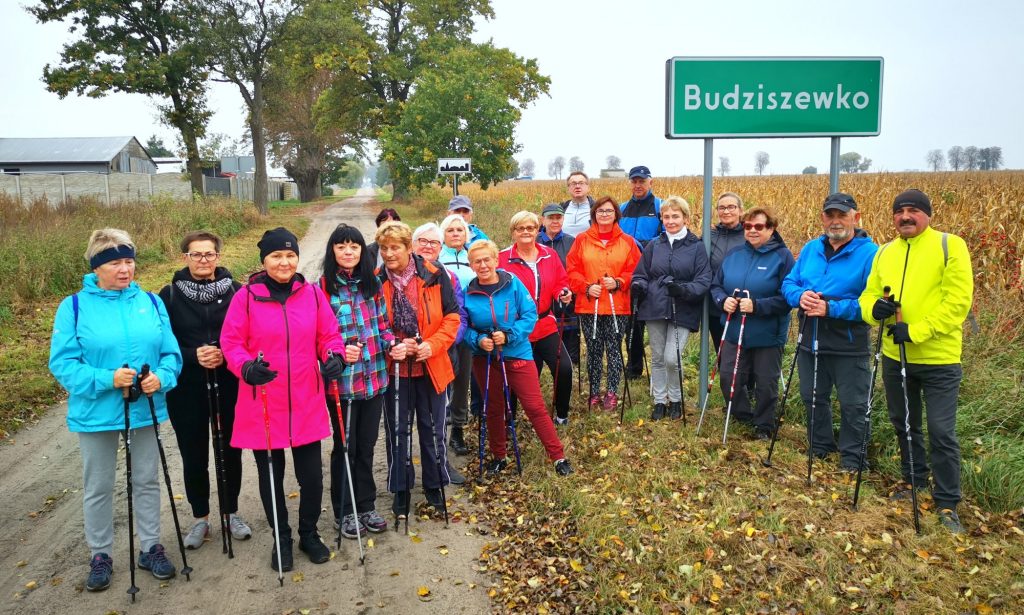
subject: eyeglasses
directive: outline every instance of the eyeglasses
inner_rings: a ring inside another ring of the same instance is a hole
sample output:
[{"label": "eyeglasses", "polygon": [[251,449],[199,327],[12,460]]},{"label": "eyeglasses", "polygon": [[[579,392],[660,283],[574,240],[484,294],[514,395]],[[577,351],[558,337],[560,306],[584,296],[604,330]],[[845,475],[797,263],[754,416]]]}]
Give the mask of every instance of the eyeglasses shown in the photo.
[{"label": "eyeglasses", "polygon": [[474,260],[470,262],[471,266],[485,266],[492,265],[495,261],[494,257],[490,256],[486,256]]},{"label": "eyeglasses", "polygon": [[580,187],[585,186],[589,183],[585,181],[571,181],[573,182],[568,182],[569,187]]},{"label": "eyeglasses", "polygon": [[615,210],[611,209],[600,209],[595,212],[596,215],[613,215],[615,214]]},{"label": "eyeglasses", "polygon": [[215,260],[219,257],[219,253],[213,252],[207,252],[203,253],[197,252],[190,252],[186,253],[187,257],[193,262],[200,262],[204,261],[211,262]]},{"label": "eyeglasses", "polygon": [[755,230],[756,231],[762,231],[769,227],[765,224],[761,223],[748,223],[750,222],[742,224],[745,231]]},{"label": "eyeglasses", "polygon": [[738,206],[734,205],[728,205],[724,206],[719,206],[717,207],[717,211],[721,212],[725,212],[734,211],[738,209]]},{"label": "eyeglasses", "polygon": [[430,248],[438,248],[441,246],[441,242],[438,240],[431,240],[424,238],[418,238],[417,242],[421,247]]},{"label": "eyeglasses", "polygon": [[518,226],[514,228],[514,231],[520,233],[531,233],[537,231],[539,227],[530,225],[531,226]]}]

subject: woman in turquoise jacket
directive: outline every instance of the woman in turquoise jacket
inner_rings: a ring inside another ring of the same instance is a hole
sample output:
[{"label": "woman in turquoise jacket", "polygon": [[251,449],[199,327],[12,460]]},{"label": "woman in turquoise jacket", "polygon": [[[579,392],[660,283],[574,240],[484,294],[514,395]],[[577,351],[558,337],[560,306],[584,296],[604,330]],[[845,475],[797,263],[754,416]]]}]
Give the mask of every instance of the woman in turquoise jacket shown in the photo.
[{"label": "woman in turquoise jacket", "polygon": [[[163,303],[134,283],[135,247],[127,233],[117,229],[101,229],[93,232],[85,255],[94,273],[84,275],[82,291],[64,299],[56,312],[48,368],[68,393],[68,428],[78,433],[83,465],[85,535],[91,551],[90,571],[84,586],[89,591],[105,590],[111,583],[114,534],[113,511],[117,453],[126,426],[123,390],[137,386],[137,393],[131,397],[129,414],[132,466],[131,471],[135,524],[142,550],[138,556],[138,565],[160,579],[169,579],[177,573],[160,543],[160,491],[156,434],[148,403],[138,392],[152,396],[158,421],[167,421],[165,393],[176,385],[183,361]],[[151,371],[144,380],[135,381],[141,366],[149,364]]]}]

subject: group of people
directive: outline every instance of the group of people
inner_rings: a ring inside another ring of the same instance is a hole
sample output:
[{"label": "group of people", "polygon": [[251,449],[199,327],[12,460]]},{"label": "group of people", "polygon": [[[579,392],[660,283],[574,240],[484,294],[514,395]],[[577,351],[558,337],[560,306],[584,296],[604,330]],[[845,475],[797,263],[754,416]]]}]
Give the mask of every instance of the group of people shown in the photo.
[{"label": "group of people", "polygon": [[[808,415],[809,448],[820,458],[838,450],[843,469],[862,470],[872,381],[870,327],[879,324],[884,391],[903,454],[904,498],[933,475],[933,495],[943,524],[959,532],[959,450],[955,430],[962,324],[973,293],[970,257],[963,239],[931,229],[932,202],[918,190],[898,194],[892,206],[897,239],[878,247],[859,226],[859,206],[849,194],[833,193],[822,203],[822,235],[806,243],[796,261],[779,233],[780,220],[766,207],[745,208],[739,195],[729,192],[718,197],[710,253],[689,227],[691,208],[682,197],[657,198],[647,166],[630,169],[631,197],[626,203],[589,196],[589,177],[577,171],[567,177],[570,199],[511,216],[512,245],[502,250],[472,223],[473,205],[464,195],[452,198],[444,221],[410,229],[395,210],[383,210],[371,245],[356,228],[341,224],[326,243],[320,281],[311,284],[298,272],[299,240],[284,227],[267,231],[257,245],[264,268],[240,285],[219,262],[223,242],[210,231],[191,232],[181,240],[182,267],[156,296],[134,282],[136,246],[124,230],[100,229],[89,238],[82,290],[62,302],[55,316],[49,369],[69,393],[68,426],[78,433],[83,463],[85,534],[92,554],[86,590],[108,588],[112,572],[114,475],[120,438],[130,445],[129,493],[141,547],[137,565],[164,580],[177,574],[159,539],[158,424],[170,417],[182,456],[185,491],[195,520],[183,539],[186,548],[199,548],[210,535],[209,441],[214,435],[221,531],[244,541],[253,531],[238,513],[243,448],[253,450],[264,513],[276,536],[270,564],[279,572],[293,568],[293,540],[283,488],[286,448],[299,486],[298,547],[316,564],[331,557],[317,530],[322,499],[321,441],[331,436],[330,491],[336,527],[348,539],[386,530],[371,466],[383,416],[394,518],[408,517],[415,480],[411,441],[414,424],[421,453],[421,482],[428,505],[445,510],[444,486],[465,480],[448,461],[448,453],[469,454],[464,436],[471,412],[480,418],[479,461],[491,478],[508,468],[509,435],[520,465],[515,417],[520,405],[558,475],[573,473],[556,427],[568,423],[573,374],[585,338],[590,409],[615,409],[622,378],[640,375],[649,346],[652,420],[684,416],[682,348],[701,324],[704,301],[709,297],[712,317],[708,325],[718,356],[722,390],[736,419],[751,426],[753,436],[766,439],[779,427],[776,412],[782,358],[792,308],[798,309],[800,389]],[[538,376],[546,365],[553,377],[551,404],[542,397]],[[830,407],[833,387],[840,404],[839,442],[835,440]],[[924,455],[922,396],[926,403],[932,467]],[[342,471],[346,454],[351,464],[351,490]]]}]

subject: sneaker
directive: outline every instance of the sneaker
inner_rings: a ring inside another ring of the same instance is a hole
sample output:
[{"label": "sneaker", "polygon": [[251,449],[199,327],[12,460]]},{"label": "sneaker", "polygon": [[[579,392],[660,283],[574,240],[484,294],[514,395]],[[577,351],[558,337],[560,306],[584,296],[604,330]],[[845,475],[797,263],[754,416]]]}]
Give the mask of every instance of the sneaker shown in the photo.
[{"label": "sneaker", "polygon": [[236,513],[231,513],[229,516],[229,529],[233,538],[237,540],[248,540],[252,535],[252,531],[249,525]]},{"label": "sneaker", "polygon": [[105,553],[98,553],[90,560],[90,569],[85,586],[86,591],[95,592],[105,590],[110,586],[112,574],[112,559]]},{"label": "sneaker", "polygon": [[665,403],[656,403],[653,408],[651,420],[655,421],[665,418],[667,409]]},{"label": "sneaker", "polygon": [[355,539],[360,535],[364,535],[367,533],[367,529],[362,522],[361,517],[358,521],[355,515],[350,514],[345,516],[340,525],[341,536],[350,539]]},{"label": "sneaker", "polygon": [[194,524],[184,538],[184,544],[186,548],[192,550],[197,549],[202,546],[204,542],[208,539],[210,532],[210,525],[208,521],[204,519],[199,519]]},{"label": "sneaker", "polygon": [[176,569],[172,562],[167,558],[164,547],[159,543],[150,548],[148,552],[140,552],[138,563],[139,568],[151,571],[154,577],[161,580],[173,578],[176,574]]},{"label": "sneaker", "polygon": [[612,391],[608,391],[605,395],[602,404],[602,406],[605,411],[613,411],[617,407],[618,403],[618,398],[616,393]]},{"label": "sneaker", "polygon": [[376,533],[381,533],[387,530],[388,526],[387,522],[380,516],[376,510],[371,510],[371,511],[359,514],[359,517],[362,524],[369,532]]},{"label": "sneaker", "polygon": [[464,456],[468,454],[469,450],[464,440],[464,428],[460,425],[456,425],[452,427],[449,445],[452,451],[458,456]]},{"label": "sneaker", "polygon": [[683,412],[683,404],[680,400],[680,402],[670,402],[669,407],[669,418],[673,420],[678,420],[682,418]]},{"label": "sneaker", "polygon": [[554,466],[556,473],[560,476],[567,476],[573,473],[574,471],[568,460],[563,458],[555,462]]},{"label": "sneaker", "polygon": [[[911,485],[907,483],[901,483],[901,485],[891,494],[889,499],[892,501],[912,501]],[[925,490],[925,487],[918,487],[918,497],[920,497]]]},{"label": "sneaker", "polygon": [[409,509],[409,491],[399,491],[394,494],[392,509],[393,513],[401,519],[408,515]]},{"label": "sneaker", "polygon": [[590,396],[588,403],[588,409],[592,411],[597,409],[601,404],[601,396],[597,394],[594,394]]},{"label": "sneaker", "polygon": [[450,484],[455,485],[463,485],[466,481],[465,476],[460,473],[455,467],[448,463],[447,468],[449,479]]},{"label": "sneaker", "polygon": [[[281,536],[281,565],[280,570],[283,572],[291,571],[293,568],[293,546],[291,537]],[[271,568],[276,571],[279,570],[278,563],[278,556],[276,542],[272,548]]]},{"label": "sneaker", "polygon": [[317,533],[315,533],[300,537],[299,546],[300,551],[306,553],[310,561],[315,564],[321,564],[330,560],[330,551],[322,541]]},{"label": "sneaker", "polygon": [[445,506],[445,502],[441,488],[433,488],[431,489],[425,489],[424,492],[428,505],[433,507],[439,511],[443,510]]},{"label": "sneaker", "polygon": [[553,423],[557,426],[566,426],[570,423],[568,417],[558,417],[556,416]]},{"label": "sneaker", "polygon": [[499,459],[494,459],[487,464],[485,470],[485,474],[488,476],[496,476],[508,466],[508,462],[507,458],[503,458]]},{"label": "sneaker", "polygon": [[945,508],[940,510],[938,514],[940,523],[952,534],[961,534],[965,531],[955,510],[949,508]]}]

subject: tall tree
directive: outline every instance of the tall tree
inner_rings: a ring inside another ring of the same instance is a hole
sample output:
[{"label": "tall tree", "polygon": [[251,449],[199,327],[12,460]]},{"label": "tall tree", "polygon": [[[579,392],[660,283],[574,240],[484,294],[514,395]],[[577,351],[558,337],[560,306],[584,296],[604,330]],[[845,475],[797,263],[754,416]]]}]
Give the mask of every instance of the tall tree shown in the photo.
[{"label": "tall tree", "polygon": [[170,157],[174,156],[173,152],[164,145],[163,139],[154,134],[150,136],[145,145],[147,152],[153,157]]},{"label": "tall tree", "polygon": [[298,10],[302,0],[189,0],[194,10],[203,17],[203,37],[210,46],[209,67],[216,75],[212,80],[231,83],[237,87],[248,109],[248,123],[256,166],[255,173],[254,202],[260,214],[268,214],[267,181],[267,153],[264,114],[266,103],[264,88],[268,77],[271,52],[283,41],[289,20]]},{"label": "tall tree", "polygon": [[964,168],[967,170],[977,170],[980,165],[980,157],[978,148],[975,146],[969,146],[964,149]]},{"label": "tall tree", "polygon": [[621,169],[621,160],[619,156],[613,155],[609,155],[606,159],[607,169],[612,170],[617,170]]},{"label": "tall tree", "polygon": [[570,157],[568,164],[570,173],[575,172],[584,172],[584,164],[581,158],[577,156]]},{"label": "tall tree", "polygon": [[868,170],[872,163],[871,159],[862,157],[858,152],[847,152],[840,155],[839,164],[840,171],[846,173],[851,173],[864,172]]},{"label": "tall tree", "polygon": [[185,1],[161,0],[141,0],[133,2],[121,2],[110,0],[43,0],[27,9],[40,23],[70,21],[70,32],[78,38],[63,46],[59,66],[45,65],[43,79],[48,89],[63,98],[72,92],[98,99],[112,92],[134,93],[157,97],[163,101],[158,107],[161,119],[179,132],[186,151],[187,164],[193,192],[202,193],[202,173],[197,141],[204,136],[210,113],[206,106],[206,58],[203,43],[195,38],[196,26],[194,15]]},{"label": "tall tree", "polygon": [[550,163],[555,172],[554,176],[559,180],[566,164],[565,158],[562,156],[556,156]]},{"label": "tall tree", "polygon": [[533,177],[535,173],[535,163],[532,158],[528,158],[519,163],[519,168],[520,176]]},{"label": "tall tree", "polygon": [[730,169],[730,162],[729,158],[725,156],[718,157],[720,162],[719,169],[720,175],[725,176],[729,175]]},{"label": "tall tree", "polygon": [[954,171],[959,171],[965,167],[965,161],[964,150],[962,146],[957,145],[952,147],[948,150],[947,157],[950,168]]},{"label": "tall tree", "polygon": [[760,151],[755,154],[755,170],[758,175],[762,175],[764,170],[768,166],[770,159],[769,154],[763,151]]},{"label": "tall tree", "polygon": [[998,170],[1003,163],[1001,147],[995,146],[979,149],[979,168],[982,170]]},{"label": "tall tree", "polygon": [[808,165],[810,166],[806,166],[802,171],[802,174],[813,175],[817,174],[818,171],[816,167],[812,165]]},{"label": "tall tree", "polygon": [[933,172],[941,171],[945,166],[945,157],[941,149],[934,149],[927,152],[926,159],[927,163]]}]

